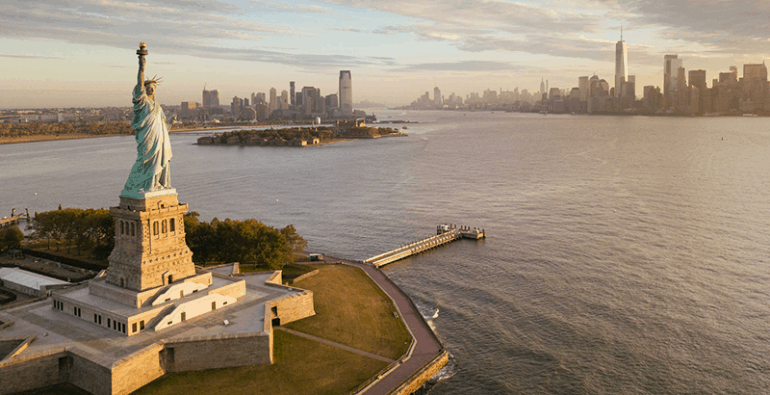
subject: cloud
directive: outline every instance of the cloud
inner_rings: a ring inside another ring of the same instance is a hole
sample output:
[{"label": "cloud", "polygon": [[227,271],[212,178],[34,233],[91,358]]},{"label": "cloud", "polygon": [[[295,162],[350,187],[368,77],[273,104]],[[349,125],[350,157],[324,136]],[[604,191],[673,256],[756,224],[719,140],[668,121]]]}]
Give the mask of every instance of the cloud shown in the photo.
[{"label": "cloud", "polygon": [[367,31],[365,29],[361,29],[350,27],[337,27],[333,28],[329,28],[325,30],[332,31],[351,32],[362,33]]},{"label": "cloud", "polygon": [[696,44],[701,46],[704,53],[731,55],[742,54],[744,55],[770,53],[770,3],[764,0],[756,1],[692,0],[617,0],[618,6],[627,9],[632,23],[651,25],[660,28],[659,37],[670,40],[674,40],[684,44]]},{"label": "cloud", "polygon": [[[0,37],[24,40],[35,39],[55,40],[74,44],[99,45],[134,50],[139,41],[146,41],[151,54],[156,51],[168,54],[190,55],[205,58],[255,61],[300,66],[348,66],[392,63],[392,59],[382,59],[326,54],[322,55],[289,53],[290,49],[278,50],[258,49],[260,43],[271,37],[310,36],[295,27],[264,23],[258,19],[245,16],[241,9],[221,1],[199,0],[157,0],[145,3],[128,2],[113,0],[51,0],[44,3],[21,0],[7,0],[0,15]],[[314,7],[285,6],[304,13],[311,9],[321,12]]]},{"label": "cloud", "polygon": [[645,62],[655,57],[658,64],[662,53],[697,53],[717,57],[762,55],[770,53],[770,2],[763,0],[730,1],[721,0],[542,0],[536,3],[511,2],[500,0],[447,0],[438,2],[426,0],[325,0],[326,3],[393,14],[408,18],[408,22],[373,29],[376,34],[411,34],[421,41],[444,41],[463,51],[472,52],[491,51],[514,52],[601,61],[612,60],[614,49],[613,43],[584,37],[598,37],[602,33],[616,29],[622,21],[628,30],[650,30],[650,39],[656,46],[639,45],[634,48]]},{"label": "cloud", "polygon": [[43,56],[25,55],[1,54],[0,54],[0,57],[12,58],[27,59],[53,59],[57,60],[64,59],[66,58],[58,57]]},{"label": "cloud", "polygon": [[497,31],[533,32],[546,30],[558,33],[573,32],[594,32],[600,29],[602,22],[602,16],[597,14],[562,11],[559,7],[540,7],[524,3],[495,0],[478,1],[456,0],[430,1],[426,0],[325,0],[327,3],[355,8],[372,10],[409,17],[417,21],[425,21],[452,25],[462,28],[482,28]]},{"label": "cloud", "polygon": [[462,71],[466,72],[470,71],[475,72],[505,71],[509,72],[516,71],[526,71],[529,67],[498,61],[460,61],[458,62],[432,63],[423,63],[408,65],[397,70],[403,72],[426,71]]},{"label": "cloud", "polygon": [[274,11],[308,13],[326,14],[340,16],[346,16],[319,6],[313,5],[297,5],[279,4],[262,0],[252,0],[253,4],[265,7]]}]

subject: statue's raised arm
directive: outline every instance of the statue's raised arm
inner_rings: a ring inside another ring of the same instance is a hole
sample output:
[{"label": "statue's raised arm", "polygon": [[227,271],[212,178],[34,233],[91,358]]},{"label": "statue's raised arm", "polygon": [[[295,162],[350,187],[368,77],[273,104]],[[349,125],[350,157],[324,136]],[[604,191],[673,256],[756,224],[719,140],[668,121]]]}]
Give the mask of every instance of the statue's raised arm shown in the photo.
[{"label": "statue's raised arm", "polygon": [[146,62],[146,58],[144,57],[148,54],[145,43],[141,42],[139,50],[137,52],[139,62],[138,73],[138,77],[137,84],[135,88],[135,93],[140,95],[144,90],[144,69]]},{"label": "statue's raised arm", "polygon": [[167,194],[175,193],[170,184],[170,160],[172,156],[168,131],[169,129],[162,109],[155,99],[155,91],[160,80],[155,78],[145,80],[144,71],[148,52],[144,43],[140,43],[140,47],[137,53],[139,60],[139,68],[136,86],[133,93],[134,117],[132,127],[136,132],[137,158],[120,196],[139,199]]}]

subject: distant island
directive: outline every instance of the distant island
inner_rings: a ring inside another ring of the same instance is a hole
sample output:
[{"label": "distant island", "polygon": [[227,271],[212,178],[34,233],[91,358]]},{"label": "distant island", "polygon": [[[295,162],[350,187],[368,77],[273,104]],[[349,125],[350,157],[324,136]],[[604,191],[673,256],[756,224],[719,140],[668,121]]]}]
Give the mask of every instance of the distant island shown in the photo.
[{"label": "distant island", "polygon": [[198,145],[229,145],[252,146],[292,146],[299,147],[328,144],[358,139],[371,139],[383,137],[408,136],[406,134],[392,128],[367,126],[362,120],[352,122],[341,122],[335,127],[324,126],[320,127],[297,127],[277,129],[267,129],[257,130],[253,129],[232,131],[201,137],[197,141]]}]

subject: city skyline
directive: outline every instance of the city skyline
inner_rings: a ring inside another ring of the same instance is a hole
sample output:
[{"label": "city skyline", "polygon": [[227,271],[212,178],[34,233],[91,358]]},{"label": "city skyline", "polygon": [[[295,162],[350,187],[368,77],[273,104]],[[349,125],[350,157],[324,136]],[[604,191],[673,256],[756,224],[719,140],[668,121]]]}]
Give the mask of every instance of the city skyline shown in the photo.
[{"label": "city skyline", "polygon": [[115,1],[69,0],[51,6],[12,0],[1,17],[0,31],[5,41],[0,68],[3,72],[1,108],[82,107],[125,106],[131,87],[124,81],[134,66],[133,51],[139,41],[148,42],[148,72],[163,76],[166,82],[158,88],[159,101],[170,104],[200,100],[201,85],[220,91],[220,99],[277,88],[279,92],[289,88],[289,82],[315,87],[326,93],[338,92],[338,70],[349,70],[356,75],[355,100],[404,105],[433,85],[461,95],[496,88],[537,91],[541,78],[549,79],[551,86],[567,90],[575,86],[579,76],[596,74],[614,83],[616,46],[621,23],[627,51],[627,73],[636,77],[637,96],[646,85],[664,86],[660,60],[667,54],[678,54],[688,69],[705,69],[710,79],[736,65],[761,62],[770,49],[766,28],[770,7],[764,3],[734,5],[722,2],[654,1],[642,3],[626,0],[612,2],[580,1],[559,2],[539,1],[513,3],[502,1],[480,2],[470,9],[459,1],[432,2],[312,1],[291,4],[265,1],[151,1],[140,5]]}]

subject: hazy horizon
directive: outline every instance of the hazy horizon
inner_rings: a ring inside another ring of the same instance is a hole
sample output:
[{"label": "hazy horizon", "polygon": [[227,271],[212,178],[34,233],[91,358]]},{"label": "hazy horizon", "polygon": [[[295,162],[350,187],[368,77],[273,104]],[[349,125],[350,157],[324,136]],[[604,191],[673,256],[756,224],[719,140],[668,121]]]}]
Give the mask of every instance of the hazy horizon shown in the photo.
[{"label": "hazy horizon", "polygon": [[56,0],[43,3],[10,0],[0,15],[0,31],[4,40],[0,108],[93,107],[128,107],[137,69],[136,49],[140,40],[148,43],[147,73],[165,78],[156,95],[161,103],[178,105],[181,101],[201,101],[202,86],[219,90],[221,104],[228,105],[233,96],[249,97],[250,93],[289,90],[289,81],[296,81],[297,87],[314,86],[324,95],[336,93],[339,70],[352,70],[354,102],[368,101],[393,105],[406,105],[437,85],[445,96],[502,89],[538,91],[541,78],[549,81],[549,86],[567,89],[577,86],[578,77],[596,74],[614,86],[614,50],[623,23],[623,38],[628,46],[628,72],[636,77],[638,97],[645,85],[662,86],[663,55],[679,54],[687,70],[706,69],[708,82],[734,64],[742,76],[742,64],[761,63],[770,46],[770,34],[766,29],[770,15],[770,2],[734,3],[716,0],[687,0],[541,1],[511,2],[499,0],[470,2],[455,0],[437,2],[396,0],[391,2],[338,0],[287,2],[252,0],[155,0],[140,4],[110,0]]}]

